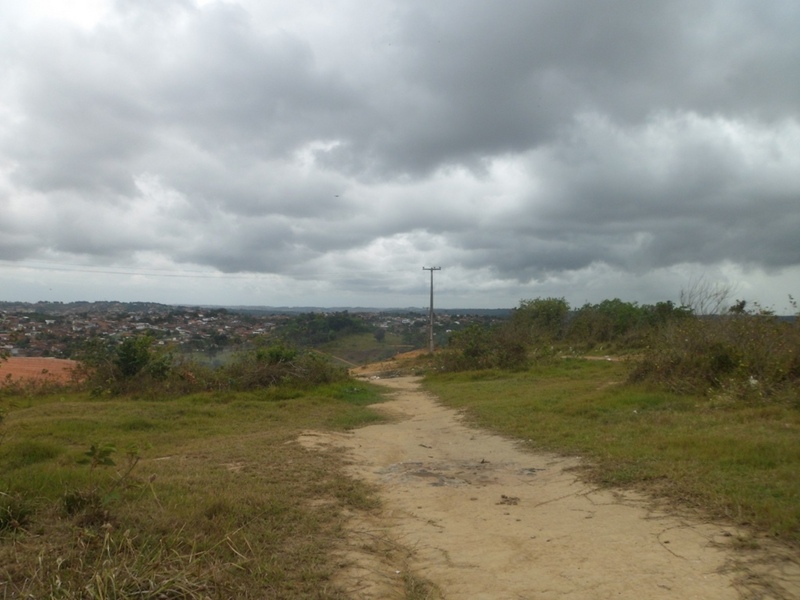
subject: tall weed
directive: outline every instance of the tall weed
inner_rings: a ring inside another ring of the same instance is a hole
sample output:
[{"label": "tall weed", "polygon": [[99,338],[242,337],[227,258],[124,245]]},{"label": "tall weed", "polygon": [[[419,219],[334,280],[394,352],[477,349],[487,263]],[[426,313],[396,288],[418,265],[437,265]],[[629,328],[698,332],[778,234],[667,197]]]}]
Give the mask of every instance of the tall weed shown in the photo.
[{"label": "tall weed", "polygon": [[653,331],[670,323],[679,323],[691,317],[687,308],[675,306],[672,302],[662,302],[655,305],[640,305],[615,299],[607,300],[595,305],[587,304],[573,311],[562,297],[530,300],[522,300],[507,323],[489,328],[477,324],[451,336],[449,347],[437,357],[438,370],[451,372],[486,369],[521,370],[536,364],[544,364],[562,356],[572,356],[600,349],[634,352],[644,346]]},{"label": "tall weed", "polygon": [[531,358],[532,350],[526,336],[522,334],[520,329],[507,324],[490,329],[480,325],[474,325],[452,335],[448,349],[434,355],[435,369],[442,371],[462,371],[500,368],[513,370],[528,368]]},{"label": "tall weed", "polygon": [[759,400],[763,401],[796,397],[796,390],[800,377],[800,325],[797,320],[788,321],[766,314],[730,314],[722,316],[697,317],[676,322],[658,331],[652,338],[650,346],[645,350],[631,373],[631,381],[643,381],[658,384],[674,392],[725,394],[735,399]]},{"label": "tall weed", "polygon": [[155,345],[152,339],[145,336],[130,338],[117,345],[94,342],[88,344],[81,363],[79,378],[83,386],[97,396],[112,396],[125,395],[146,398],[160,398],[213,390],[220,391],[245,391],[288,384],[301,387],[323,384],[347,379],[347,372],[319,354],[311,351],[300,351],[278,344],[242,352],[221,366],[213,367],[171,352]]}]

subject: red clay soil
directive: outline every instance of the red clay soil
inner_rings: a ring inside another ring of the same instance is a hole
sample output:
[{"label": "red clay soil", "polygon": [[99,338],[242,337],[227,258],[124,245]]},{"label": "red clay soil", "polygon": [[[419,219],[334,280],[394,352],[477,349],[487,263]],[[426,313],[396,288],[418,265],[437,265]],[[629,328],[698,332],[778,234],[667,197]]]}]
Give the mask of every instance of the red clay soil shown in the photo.
[{"label": "red clay soil", "polygon": [[0,361],[0,380],[5,380],[10,373],[12,380],[31,379],[44,379],[65,382],[70,380],[73,369],[79,364],[73,360],[50,358],[28,357],[12,357],[7,360]]}]

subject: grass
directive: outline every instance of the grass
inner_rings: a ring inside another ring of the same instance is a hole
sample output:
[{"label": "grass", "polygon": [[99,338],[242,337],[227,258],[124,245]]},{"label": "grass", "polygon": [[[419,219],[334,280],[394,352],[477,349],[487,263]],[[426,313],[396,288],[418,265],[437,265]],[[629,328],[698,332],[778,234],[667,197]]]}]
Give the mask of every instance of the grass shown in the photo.
[{"label": "grass", "polygon": [[[293,390],[195,394],[170,400],[98,399],[79,394],[38,397],[3,397],[0,409],[5,415],[0,442],[0,598],[179,598],[183,599],[264,598],[345,598],[333,582],[336,543],[341,536],[347,511],[369,510],[378,504],[370,488],[343,475],[339,455],[307,450],[296,442],[297,434],[306,429],[345,429],[380,419],[367,405],[381,400],[374,387],[361,382],[345,381],[304,392]],[[108,457],[116,464],[104,466],[98,458],[109,444]],[[95,445],[93,458],[86,453]]]},{"label": "grass", "polygon": [[628,378],[625,363],[568,359],[559,364],[519,373],[489,371],[430,375],[425,385],[448,405],[464,410],[473,423],[524,441],[529,448],[587,457],[587,476],[606,485],[634,486],[685,505],[703,509],[713,516],[725,517],[800,546],[800,427],[800,411],[790,405],[753,405],[723,397],[710,398],[678,395],[622,383]]},{"label": "grass", "polygon": [[[222,599],[227,598],[345,598],[335,583],[337,545],[343,534],[347,514],[377,507],[372,489],[343,475],[340,455],[306,450],[295,441],[300,432],[310,429],[344,430],[380,420],[368,406],[381,398],[370,384],[348,380],[308,390],[281,387],[245,392],[218,391],[160,400],[100,398],[74,393],[0,397],[0,569],[0,598]],[[657,392],[640,385],[625,384],[628,373],[624,363],[571,359],[521,372],[488,371],[429,375],[425,385],[448,404],[463,410],[477,424],[518,439],[531,448],[587,456],[586,476],[608,485],[634,486],[800,545],[800,411],[788,404],[748,404],[722,394],[708,398]],[[438,598],[436,587],[410,573],[403,576],[405,598]]]}]

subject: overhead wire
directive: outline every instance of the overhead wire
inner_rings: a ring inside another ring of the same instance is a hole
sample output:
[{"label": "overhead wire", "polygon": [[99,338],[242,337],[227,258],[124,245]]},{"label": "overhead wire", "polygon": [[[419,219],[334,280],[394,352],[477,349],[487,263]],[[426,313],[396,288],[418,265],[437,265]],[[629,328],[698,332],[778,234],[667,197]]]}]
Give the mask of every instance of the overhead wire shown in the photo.
[{"label": "overhead wire", "polygon": [[[48,263],[31,264],[31,261],[23,262],[17,262],[0,259],[0,268],[18,268],[44,271],[86,273],[131,276],[136,276],[199,279],[254,279],[272,275],[282,275],[278,273],[246,272],[233,273],[200,271],[178,271],[152,268],[146,269],[131,267],[102,268],[67,265],[55,265]],[[407,269],[390,269],[390,271],[399,272],[407,271]],[[307,277],[314,275],[306,273]],[[381,269],[384,273],[387,269]]]},{"label": "overhead wire", "polygon": [[125,275],[129,276],[134,275],[176,278],[207,278],[211,279],[228,278],[248,278],[264,274],[256,273],[245,274],[231,273],[194,271],[182,271],[178,272],[165,269],[152,269],[122,268],[106,269],[94,267],[71,266],[42,264],[18,263],[0,259],[0,266],[10,268],[19,268],[46,271]]}]

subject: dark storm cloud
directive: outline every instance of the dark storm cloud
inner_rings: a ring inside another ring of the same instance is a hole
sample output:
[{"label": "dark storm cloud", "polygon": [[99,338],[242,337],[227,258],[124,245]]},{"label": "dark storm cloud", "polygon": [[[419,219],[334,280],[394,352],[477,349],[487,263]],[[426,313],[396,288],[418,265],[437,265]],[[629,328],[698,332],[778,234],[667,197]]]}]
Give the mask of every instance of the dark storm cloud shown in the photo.
[{"label": "dark storm cloud", "polygon": [[[779,233],[796,221],[799,212],[792,208],[800,192],[800,178],[797,174],[798,153],[790,144],[795,134],[782,139],[781,126],[765,131],[740,123],[708,122],[693,118],[665,119],[652,133],[609,131],[608,125],[592,126],[579,143],[580,151],[572,161],[551,165],[553,198],[544,214],[543,226],[548,229],[585,229],[601,235],[647,234],[648,241],[642,243],[636,256],[628,260],[602,255],[602,245],[595,245],[605,260],[625,267],[632,259],[653,267],[693,260],[712,264],[725,259],[774,267],[789,266],[800,262],[800,246],[791,242],[778,250],[788,240]],[[776,252],[764,253],[759,242],[771,237]],[[674,128],[680,131],[680,136],[669,135]]]},{"label": "dark storm cloud", "polygon": [[278,33],[258,34],[243,10],[223,5],[203,11],[184,9],[165,22],[162,15],[136,15],[99,27],[96,32],[78,34],[63,26],[49,26],[27,43],[32,55],[20,57],[27,62],[26,75],[20,78],[20,103],[25,106],[26,118],[12,134],[11,152],[22,160],[17,177],[26,184],[36,183],[46,190],[68,188],[94,189],[99,184],[123,192],[131,191],[131,168],[152,168],[162,152],[171,150],[165,142],[172,138],[231,167],[239,160],[246,162],[290,152],[304,141],[325,135],[326,115],[336,112],[337,97],[346,93],[324,75],[314,71],[312,53],[306,44],[290,35]]},{"label": "dark storm cloud", "polygon": [[375,106],[381,125],[370,129],[365,138],[355,138],[350,155],[361,155],[384,166],[389,173],[404,169],[421,173],[444,164],[463,163],[474,165],[486,156],[521,151],[549,143],[569,125],[576,114],[593,110],[625,124],[640,123],[659,111],[693,111],[703,114],[744,114],[769,120],[795,114],[800,102],[800,76],[797,68],[800,46],[791,30],[800,20],[800,9],[790,3],[775,5],[772,11],[755,4],[626,1],[590,3],[575,0],[555,3],[526,1],[497,3],[463,2],[411,3],[404,6],[397,59],[399,82],[386,82],[402,98],[393,105]]},{"label": "dark storm cloud", "polygon": [[[728,261],[775,270],[800,263],[800,248],[793,234],[800,221],[797,203],[800,198],[799,155],[791,145],[799,130],[781,142],[780,130],[757,134],[741,125],[732,135],[718,135],[718,127],[695,118],[678,122],[668,120],[652,130],[610,128],[607,119],[584,124],[580,135],[531,160],[527,168],[541,176],[537,186],[493,228],[484,229],[478,237],[466,233],[452,241],[466,250],[476,245],[480,250],[471,257],[469,265],[491,264],[501,274],[523,281],[603,263],[632,273],[689,262],[708,265]],[[675,126],[683,133],[678,139],[666,134]],[[735,137],[745,141],[737,146]]]},{"label": "dark storm cloud", "polygon": [[19,4],[0,23],[0,257],[9,261],[52,254],[113,263],[156,254],[168,262],[206,266],[231,274],[240,271],[285,274],[361,288],[372,277],[352,274],[372,262],[378,270],[395,262],[448,261],[468,290],[475,273],[530,285],[572,273],[608,269],[633,277],[686,264],[714,266],[729,263],[775,273],[800,266],[800,249],[794,234],[800,224],[800,4],[788,1],[645,2],[629,0],[599,2],[534,0],[343,3],[322,10],[313,2],[280,3],[117,0],[93,27],[81,27],[56,19],[21,19],[27,10]]}]

